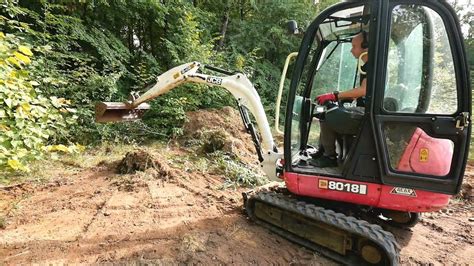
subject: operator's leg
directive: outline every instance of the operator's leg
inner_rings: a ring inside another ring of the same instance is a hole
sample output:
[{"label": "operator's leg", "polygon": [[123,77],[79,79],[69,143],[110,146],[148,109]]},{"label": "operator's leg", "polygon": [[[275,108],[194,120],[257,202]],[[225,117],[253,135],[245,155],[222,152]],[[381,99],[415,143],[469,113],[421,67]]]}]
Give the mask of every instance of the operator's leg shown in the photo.
[{"label": "operator's leg", "polygon": [[320,143],[324,150],[324,154],[320,157],[315,160],[311,161],[311,164],[318,167],[337,167],[337,158],[335,142],[337,136],[335,131],[328,125],[324,121],[320,121]]},{"label": "operator's leg", "polygon": [[337,156],[335,143],[337,136],[335,131],[323,121],[321,122],[320,123],[320,130],[321,128],[320,135],[320,142],[324,149],[324,156],[333,157],[333,156]]}]

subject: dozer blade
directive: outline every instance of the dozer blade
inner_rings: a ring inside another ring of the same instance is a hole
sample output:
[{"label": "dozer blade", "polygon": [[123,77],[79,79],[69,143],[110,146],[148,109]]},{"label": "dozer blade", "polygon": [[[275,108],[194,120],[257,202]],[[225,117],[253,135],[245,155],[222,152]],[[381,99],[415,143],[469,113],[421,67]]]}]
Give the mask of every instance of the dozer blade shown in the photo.
[{"label": "dozer blade", "polygon": [[104,123],[109,122],[132,121],[140,119],[144,114],[146,110],[150,109],[150,105],[145,103],[140,104],[138,107],[134,108],[127,104],[122,102],[100,102],[96,104],[95,108],[96,122]]}]

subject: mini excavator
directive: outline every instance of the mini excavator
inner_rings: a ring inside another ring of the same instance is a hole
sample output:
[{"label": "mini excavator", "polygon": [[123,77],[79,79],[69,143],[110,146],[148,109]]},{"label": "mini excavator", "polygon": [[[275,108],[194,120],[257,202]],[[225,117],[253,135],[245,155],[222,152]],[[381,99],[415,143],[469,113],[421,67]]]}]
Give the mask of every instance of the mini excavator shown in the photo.
[{"label": "mini excavator", "polygon": [[[147,102],[185,83],[198,83],[225,88],[235,97],[246,130],[252,137],[262,169],[270,179],[280,181],[279,185],[269,185],[244,193],[244,206],[249,217],[257,223],[284,237],[344,264],[395,265],[399,264],[399,247],[393,235],[379,226],[386,224],[402,227],[411,227],[418,221],[420,213],[437,211],[448,205],[450,197],[459,191],[467,160],[471,131],[471,93],[467,59],[460,26],[454,11],[445,1],[422,0],[372,0],[368,1],[346,1],[336,4],[321,12],[305,30],[299,51],[289,56],[297,56],[292,71],[285,116],[283,149],[276,145],[258,93],[246,75],[194,62],[183,64],[167,71],[158,77],[155,84],[142,95],[123,103],[105,102],[96,104],[96,120],[100,122],[129,121],[139,119],[149,107]],[[367,32],[366,44],[369,56],[366,64],[367,86],[363,113],[354,113],[350,107],[354,103],[338,101],[319,106],[314,100],[317,95],[330,91],[343,91],[354,87],[361,73],[359,61],[350,55],[351,39],[362,31]],[[315,167],[312,161],[318,151],[320,130],[319,121],[333,121],[333,127],[340,128],[337,141],[338,163],[336,167]],[[345,132],[344,127],[357,120],[359,124],[357,132]],[[284,82],[290,60],[287,60],[280,85]],[[222,74],[218,76],[201,73],[205,69]],[[279,132],[279,109],[277,109],[276,131]],[[283,86],[281,85],[277,104],[279,108]],[[300,31],[292,21],[292,32]]]}]

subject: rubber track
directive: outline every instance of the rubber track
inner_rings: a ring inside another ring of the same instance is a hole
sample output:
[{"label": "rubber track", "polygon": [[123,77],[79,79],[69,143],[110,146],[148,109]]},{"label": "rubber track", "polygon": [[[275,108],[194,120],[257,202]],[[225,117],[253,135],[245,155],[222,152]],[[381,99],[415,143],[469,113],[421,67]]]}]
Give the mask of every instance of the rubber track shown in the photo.
[{"label": "rubber track", "polygon": [[360,257],[350,256],[346,256],[330,250],[298,236],[281,228],[259,219],[254,215],[253,209],[256,201],[259,201],[289,211],[302,215],[313,220],[327,224],[356,235],[361,236],[372,241],[378,245],[385,251],[385,255],[389,262],[387,265],[398,265],[399,261],[399,247],[393,235],[382,229],[379,225],[371,224],[365,220],[361,220],[317,206],[293,198],[289,195],[285,195],[275,191],[262,190],[264,191],[251,192],[246,194],[245,207],[247,213],[252,220],[289,240],[321,253],[326,256],[346,265],[359,265],[364,262]]}]

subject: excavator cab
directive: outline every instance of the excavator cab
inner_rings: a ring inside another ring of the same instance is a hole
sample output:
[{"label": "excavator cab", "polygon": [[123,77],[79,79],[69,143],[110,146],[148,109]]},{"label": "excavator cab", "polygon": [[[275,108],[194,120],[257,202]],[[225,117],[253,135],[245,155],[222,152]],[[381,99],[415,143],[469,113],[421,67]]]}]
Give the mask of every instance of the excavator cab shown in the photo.
[{"label": "excavator cab", "polygon": [[[471,100],[465,52],[462,43],[462,35],[453,10],[443,1],[348,1],[333,6],[322,13],[307,29],[299,51],[291,82],[285,124],[285,172],[318,180],[317,176],[335,177],[344,180],[377,184],[448,194],[456,194],[461,184],[469,147]],[[339,102],[323,108],[315,104],[315,97],[323,93],[352,89],[358,84],[361,73],[359,61],[351,55],[351,38],[364,30],[368,36],[367,88],[363,112],[355,112],[346,107],[356,104]],[[340,134],[339,153],[344,155],[337,167],[319,168],[311,165],[311,156],[316,150],[319,140],[319,119],[330,121]],[[308,190],[309,196],[320,196],[322,192],[306,188],[298,190]]]}]

